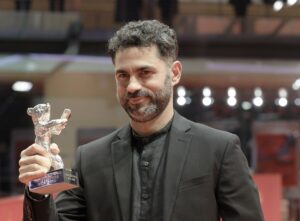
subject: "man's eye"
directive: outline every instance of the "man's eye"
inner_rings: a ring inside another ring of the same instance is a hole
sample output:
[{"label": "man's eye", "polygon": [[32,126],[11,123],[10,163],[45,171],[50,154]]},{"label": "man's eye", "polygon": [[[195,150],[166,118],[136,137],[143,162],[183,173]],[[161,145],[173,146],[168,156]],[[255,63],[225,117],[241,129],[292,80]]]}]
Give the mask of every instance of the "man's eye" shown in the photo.
[{"label": "man's eye", "polygon": [[124,73],[119,73],[118,75],[117,73],[117,78],[120,79],[126,79],[128,76],[128,74]]},{"label": "man's eye", "polygon": [[141,73],[141,74],[143,77],[147,77],[147,76],[151,75],[152,72],[149,70],[143,70]]}]

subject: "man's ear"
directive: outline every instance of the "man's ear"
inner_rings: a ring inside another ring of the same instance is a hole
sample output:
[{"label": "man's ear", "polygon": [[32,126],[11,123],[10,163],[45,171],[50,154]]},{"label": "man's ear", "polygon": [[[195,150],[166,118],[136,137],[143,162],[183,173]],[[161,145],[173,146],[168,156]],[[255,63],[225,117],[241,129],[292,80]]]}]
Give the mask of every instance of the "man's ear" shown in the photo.
[{"label": "man's ear", "polygon": [[182,66],[180,61],[176,60],[177,61],[174,61],[171,67],[172,75],[172,85],[174,86],[178,84],[181,78],[182,70]]}]

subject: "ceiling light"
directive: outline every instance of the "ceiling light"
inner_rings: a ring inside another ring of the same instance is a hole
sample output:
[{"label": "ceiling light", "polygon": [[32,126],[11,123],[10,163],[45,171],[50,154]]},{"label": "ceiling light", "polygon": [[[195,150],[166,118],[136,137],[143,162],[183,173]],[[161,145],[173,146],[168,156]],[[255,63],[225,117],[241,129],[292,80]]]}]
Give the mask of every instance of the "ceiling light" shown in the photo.
[{"label": "ceiling light", "polygon": [[300,78],[299,78],[296,80],[295,81],[292,86],[293,89],[295,90],[299,90],[300,88]]},{"label": "ceiling light", "polygon": [[34,85],[30,82],[24,81],[17,81],[12,85],[12,89],[15,91],[20,92],[27,92],[31,90],[33,86]]},{"label": "ceiling light", "polygon": [[261,107],[262,106],[264,102],[262,98],[263,97],[255,97],[254,99],[253,97],[252,103],[257,107]]},{"label": "ceiling light", "polygon": [[296,4],[297,2],[297,0],[287,0],[287,5],[292,6]]},{"label": "ceiling light", "polygon": [[294,101],[294,103],[296,106],[300,106],[300,98],[296,98]]},{"label": "ceiling light", "polygon": [[228,97],[227,102],[228,105],[232,107],[236,105],[237,103],[237,99],[234,97]]},{"label": "ceiling light", "polygon": [[[258,87],[257,86],[254,90],[254,96],[257,97],[261,97],[263,93],[262,94],[262,89]],[[300,82],[299,81],[299,83],[300,83]]]},{"label": "ceiling light", "polygon": [[177,104],[181,106],[185,105],[186,103],[186,98],[181,96],[177,98]]},{"label": "ceiling light", "polygon": [[283,97],[282,97],[278,99],[278,105],[282,107],[286,107],[288,103],[288,102],[287,98]]},{"label": "ceiling light", "polygon": [[242,109],[245,110],[250,110],[252,106],[252,104],[251,103],[247,101],[243,101],[241,105]]},{"label": "ceiling light", "polygon": [[273,6],[273,10],[276,11],[280,11],[283,7],[284,5],[282,1],[280,0],[276,0],[278,1],[274,2]]},{"label": "ceiling light", "polygon": [[284,88],[280,88],[278,91],[278,94],[280,98],[284,97],[285,99],[288,95],[288,91]]},{"label": "ceiling light", "polygon": [[230,87],[230,89],[229,87],[227,93],[229,97],[235,97],[236,95],[236,89],[234,87]]},{"label": "ceiling light", "polygon": [[208,87],[204,87],[202,91],[203,96],[207,97],[211,96],[212,93],[210,88]]},{"label": "ceiling light", "polygon": [[213,104],[213,99],[210,97],[203,97],[202,102],[204,106],[209,106]]},{"label": "ceiling light", "polygon": [[177,95],[180,97],[184,97],[186,95],[186,91],[185,87],[181,86],[180,85],[177,89]]}]

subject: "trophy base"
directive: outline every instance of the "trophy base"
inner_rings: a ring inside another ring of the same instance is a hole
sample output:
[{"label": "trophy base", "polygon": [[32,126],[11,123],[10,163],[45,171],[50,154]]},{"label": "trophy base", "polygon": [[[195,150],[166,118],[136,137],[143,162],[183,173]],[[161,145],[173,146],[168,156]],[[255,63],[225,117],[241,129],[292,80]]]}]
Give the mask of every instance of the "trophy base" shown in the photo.
[{"label": "trophy base", "polygon": [[72,170],[64,169],[57,169],[59,170],[54,170],[47,173],[44,177],[37,179],[34,180],[29,183],[29,190],[32,192],[44,195],[46,194],[50,194],[55,193],[74,188],[79,187],[78,182],[78,177],[76,172]]}]

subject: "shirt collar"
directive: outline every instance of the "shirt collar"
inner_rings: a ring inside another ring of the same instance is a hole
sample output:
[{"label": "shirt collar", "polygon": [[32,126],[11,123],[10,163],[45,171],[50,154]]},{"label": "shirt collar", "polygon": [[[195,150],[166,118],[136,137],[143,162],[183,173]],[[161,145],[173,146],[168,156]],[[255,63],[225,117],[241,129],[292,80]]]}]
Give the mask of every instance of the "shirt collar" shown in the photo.
[{"label": "shirt collar", "polygon": [[132,134],[132,139],[141,144],[145,144],[149,143],[165,134],[167,134],[171,127],[173,121],[174,115],[170,120],[163,128],[156,132],[148,136],[141,136],[138,134],[132,129],[131,128]]}]

